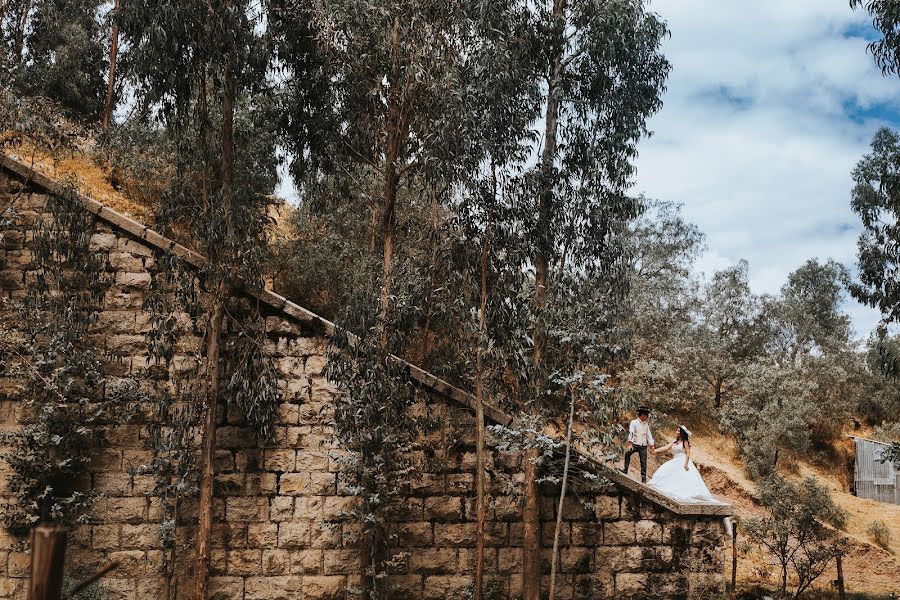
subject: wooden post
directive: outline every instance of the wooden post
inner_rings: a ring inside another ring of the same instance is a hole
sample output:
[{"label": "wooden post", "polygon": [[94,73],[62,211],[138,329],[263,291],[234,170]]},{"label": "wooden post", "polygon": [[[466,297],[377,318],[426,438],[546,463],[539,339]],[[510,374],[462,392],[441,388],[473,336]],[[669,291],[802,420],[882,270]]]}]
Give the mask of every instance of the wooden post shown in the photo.
[{"label": "wooden post", "polygon": [[40,523],[31,530],[31,575],[28,600],[59,600],[62,588],[66,545],[66,530],[58,525],[47,523]]},{"label": "wooden post", "polygon": [[736,519],[732,522],[732,555],[731,590],[732,595],[736,595],[736,583],[737,561],[737,531],[738,523]]},{"label": "wooden post", "polygon": [[836,555],[837,581],[838,596],[839,600],[846,600],[842,564],[842,553],[838,552]]}]

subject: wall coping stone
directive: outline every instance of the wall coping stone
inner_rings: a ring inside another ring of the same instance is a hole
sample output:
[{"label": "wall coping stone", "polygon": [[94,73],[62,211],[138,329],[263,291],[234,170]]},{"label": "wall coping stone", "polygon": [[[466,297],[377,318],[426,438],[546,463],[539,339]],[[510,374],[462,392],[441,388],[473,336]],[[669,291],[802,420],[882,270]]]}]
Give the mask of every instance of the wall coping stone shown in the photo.
[{"label": "wall coping stone", "polygon": [[[730,504],[683,503],[629,477],[598,457],[585,444],[577,443],[572,446],[596,471],[618,486],[634,493],[659,507],[680,515],[717,516],[732,516],[735,512]],[[110,225],[133,236],[149,246],[177,257],[195,268],[202,268],[206,263],[206,257],[162,235],[143,224],[114,210],[90,197],[76,192],[76,198],[85,209]],[[301,324],[324,335],[330,335],[338,328],[334,323],[270,290],[245,287],[243,292]],[[474,409],[475,399],[473,395],[398,357],[392,356],[398,365],[406,370],[410,379],[418,385],[463,406]],[[64,185],[5,154],[0,154],[0,166],[29,183],[58,196],[70,193]],[[512,426],[514,418],[495,406],[484,405],[485,416],[497,425]],[[351,343],[358,338],[348,333]],[[556,435],[550,427],[547,433]]]}]

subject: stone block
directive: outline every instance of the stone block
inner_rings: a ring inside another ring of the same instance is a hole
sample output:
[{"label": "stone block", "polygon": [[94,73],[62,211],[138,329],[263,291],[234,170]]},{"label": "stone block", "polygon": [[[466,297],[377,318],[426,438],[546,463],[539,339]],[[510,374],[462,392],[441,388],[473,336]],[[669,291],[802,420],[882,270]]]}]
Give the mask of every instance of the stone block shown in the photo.
[{"label": "stone block", "polygon": [[603,523],[603,531],[604,537],[602,542],[606,545],[621,545],[634,544],[636,540],[635,525],[635,521],[612,521]]},{"label": "stone block", "polygon": [[587,573],[591,572],[591,564],[593,556],[593,550],[589,548],[573,546],[568,548],[561,549],[559,559],[559,567],[562,572],[567,573]]},{"label": "stone block", "polygon": [[474,545],[475,537],[475,523],[453,524],[448,524],[439,523],[434,525],[434,545],[440,547],[462,547]]},{"label": "stone block", "polygon": [[266,449],[264,456],[264,467],[267,471],[282,472],[293,472],[295,468],[297,452],[292,449]]},{"label": "stone block", "polygon": [[278,536],[278,525],[275,523],[263,522],[265,523],[253,523],[247,526],[247,546],[253,548],[273,548],[277,546]]},{"label": "stone block", "polygon": [[310,477],[310,473],[284,473],[279,479],[278,494],[286,496],[297,496],[312,495]]},{"label": "stone block", "polygon": [[346,582],[346,577],[338,575],[320,575],[316,576],[303,576],[303,596],[305,600],[337,600],[344,597]]},{"label": "stone block", "polygon": [[415,575],[393,575],[388,578],[388,582],[391,592],[391,598],[414,600],[421,598],[422,590],[422,576]]},{"label": "stone block", "polygon": [[282,425],[296,425],[300,420],[300,409],[297,404],[287,403],[283,403],[278,406],[276,414],[276,422]]},{"label": "stone block", "polygon": [[438,496],[424,499],[424,504],[425,518],[430,520],[445,521],[458,521],[462,519],[464,511],[464,506],[465,498],[456,496]]},{"label": "stone block", "polygon": [[310,543],[310,548],[329,549],[340,548],[342,544],[342,535],[340,526],[317,522],[311,530]]},{"label": "stone block", "polygon": [[10,577],[26,577],[30,576],[30,553],[15,551],[8,554],[8,572]]},{"label": "stone block", "polygon": [[159,525],[155,524],[143,524],[135,525],[125,524],[121,526],[121,546],[124,548],[130,548],[148,550],[154,549],[160,547],[159,529]]},{"label": "stone block", "polygon": [[[165,598],[165,582],[163,578],[159,576],[150,575],[137,580],[136,587],[136,598],[140,600],[147,598]],[[212,577],[211,579],[208,600],[216,600],[212,593]],[[223,597],[217,600],[225,600]],[[241,595],[243,590],[241,585]]]},{"label": "stone block", "polygon": [[660,524],[650,520],[641,520],[636,522],[635,526],[637,543],[644,545],[654,545],[662,543],[663,530]]},{"label": "stone block", "polygon": [[319,549],[306,549],[291,551],[290,564],[290,570],[291,574],[321,574],[324,568],[323,561],[324,551]]},{"label": "stone block", "polygon": [[108,252],[114,249],[117,242],[115,233],[96,233],[92,235],[89,248],[95,252]]},{"label": "stone block", "polygon": [[240,576],[254,575],[260,573],[262,568],[262,550],[258,549],[249,549],[245,550],[232,550],[227,553],[227,571],[229,575],[242,575]]},{"label": "stone block", "polygon": [[328,453],[324,451],[306,450],[301,449],[296,454],[296,470],[300,472],[325,472],[329,471],[329,457]]},{"label": "stone block", "polygon": [[120,546],[120,525],[96,525],[91,528],[92,532],[91,547],[97,550],[107,550],[118,549]]},{"label": "stone block", "polygon": [[322,355],[311,355],[306,358],[304,365],[304,373],[309,377],[322,375],[324,373],[327,366],[327,358]]},{"label": "stone block", "polygon": [[219,473],[215,475],[214,486],[216,496],[240,496],[244,495],[244,487],[245,475],[242,473]]},{"label": "stone block", "polygon": [[153,248],[140,242],[124,237],[119,237],[116,248],[118,251],[125,252],[138,256],[147,257],[152,257],[154,253]]},{"label": "stone block", "polygon": [[268,499],[256,497],[228,497],[226,500],[226,519],[233,522],[254,522],[263,521],[268,518]]},{"label": "stone block", "polygon": [[110,252],[108,260],[108,264],[111,269],[117,271],[131,272],[134,273],[144,271],[145,267],[143,259],[126,252]]},{"label": "stone block", "polygon": [[437,575],[425,577],[422,596],[424,600],[450,600],[463,598],[473,581],[472,577],[456,575]]},{"label": "stone block", "polygon": [[149,289],[151,281],[151,275],[146,272],[116,272],[115,284],[124,288],[128,288],[144,290]]},{"label": "stone block", "polygon": [[109,523],[131,523],[136,524],[144,521],[147,514],[147,501],[143,498],[100,498],[94,503],[94,507],[92,513],[96,519]]},{"label": "stone block", "polygon": [[[556,526],[556,521],[542,521],[541,531],[542,543],[544,547],[552,547],[554,543],[554,539]],[[560,524],[560,544],[564,546],[571,544],[571,523],[563,520]]]},{"label": "stone block", "polygon": [[246,578],[244,584],[244,600],[296,600],[296,598],[305,597],[301,576],[261,576]]},{"label": "stone block", "polygon": [[602,524],[589,521],[580,521],[571,523],[571,542],[573,545],[589,547],[602,544],[603,539],[602,532]]},{"label": "stone block", "polygon": [[281,549],[265,549],[262,554],[262,573],[265,575],[287,575],[291,574],[291,560],[290,551]]},{"label": "stone block", "polygon": [[308,548],[310,544],[311,532],[313,526],[311,521],[304,522],[283,522],[278,525],[278,546],[281,548],[295,549]]},{"label": "stone block", "polygon": [[612,520],[619,519],[621,514],[620,507],[621,505],[619,497],[602,495],[595,498],[595,514],[597,519],[604,520]]},{"label": "stone block", "polygon": [[247,494],[257,496],[274,496],[277,492],[277,475],[274,473],[251,473],[246,475],[245,488]]},{"label": "stone block", "polygon": [[355,550],[339,549],[323,550],[324,574],[329,575],[342,575],[358,573],[362,572],[361,553]]},{"label": "stone block", "polygon": [[[244,578],[228,576],[229,577],[211,577],[209,583],[208,596],[209,600],[243,600],[244,596]],[[150,598],[150,596],[145,597]]]},{"label": "stone block", "polygon": [[615,575],[615,589],[617,598],[644,598],[650,588],[648,586],[648,575],[643,573],[620,573]]},{"label": "stone block", "polygon": [[399,528],[399,543],[405,547],[429,547],[434,541],[433,523],[427,522],[409,522],[407,523],[402,523]]},{"label": "stone block", "polygon": [[313,495],[324,496],[336,494],[336,474],[329,472],[314,472],[309,474],[310,485],[308,495]]},{"label": "stone block", "polygon": [[319,519],[330,522],[346,521],[354,519],[353,511],[360,503],[359,497],[345,496],[328,496],[323,498],[318,515]]},{"label": "stone block", "polygon": [[294,498],[291,496],[277,496],[270,499],[270,520],[274,522],[278,522],[290,520],[293,516],[294,506]]},{"label": "stone block", "polygon": [[112,552],[107,555],[110,561],[117,561],[120,563],[116,570],[116,575],[136,579],[143,575],[147,566],[146,553],[139,550],[124,550],[122,551]]},{"label": "stone block", "polygon": [[426,548],[410,553],[408,564],[411,572],[424,575],[441,574],[454,574],[457,570],[457,551],[447,548]]}]

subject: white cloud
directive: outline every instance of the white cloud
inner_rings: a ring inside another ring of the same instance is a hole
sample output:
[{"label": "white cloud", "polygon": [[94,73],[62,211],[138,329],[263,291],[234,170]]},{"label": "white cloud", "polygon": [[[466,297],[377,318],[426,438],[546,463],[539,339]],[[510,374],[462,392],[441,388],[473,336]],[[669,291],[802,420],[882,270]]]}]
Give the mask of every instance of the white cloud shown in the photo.
[{"label": "white cloud", "polygon": [[[895,125],[883,119],[859,116],[883,109],[900,112],[900,79],[884,79],[867,52],[863,36],[869,17],[863,13],[850,11],[847,0],[757,0],[749,4],[722,0],[656,0],[652,8],[668,21],[672,34],[663,49],[673,66],[662,111],[650,122],[655,135],[641,144],[636,190],[657,198],[684,203],[686,215],[706,232],[709,250],[698,266],[708,272],[746,258],[750,263],[752,285],[757,292],[776,292],[790,272],[810,258],[833,258],[853,267],[860,222],[850,209],[851,172],[878,126]],[[878,319],[875,311],[848,302],[857,332],[865,336]]]}]

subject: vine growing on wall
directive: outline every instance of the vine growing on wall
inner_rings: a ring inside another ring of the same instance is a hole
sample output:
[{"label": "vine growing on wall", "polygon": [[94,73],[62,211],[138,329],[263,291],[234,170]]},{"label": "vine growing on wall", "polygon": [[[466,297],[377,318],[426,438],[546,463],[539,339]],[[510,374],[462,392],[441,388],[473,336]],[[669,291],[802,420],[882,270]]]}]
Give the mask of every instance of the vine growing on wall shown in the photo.
[{"label": "vine growing on wall", "polygon": [[104,362],[115,358],[97,345],[90,334],[95,323],[109,282],[104,271],[105,261],[89,248],[94,217],[80,208],[71,181],[62,192],[47,196],[47,218],[37,221],[30,232],[34,271],[30,271],[26,297],[15,305],[15,327],[19,333],[18,342],[3,349],[10,354],[3,362],[8,371],[14,371],[23,383],[13,397],[28,409],[25,426],[4,435],[0,441],[9,448],[3,457],[12,469],[8,484],[17,501],[3,512],[5,524],[11,532],[22,535],[39,519],[71,524],[85,521],[93,496],[87,476],[87,467],[121,398],[114,390],[105,391]]},{"label": "vine growing on wall", "polygon": [[[155,366],[164,366],[168,376],[157,383],[150,377],[129,392],[146,422],[147,444],[152,453],[151,463],[138,467],[137,472],[154,475],[156,481],[154,494],[161,502],[160,539],[162,548],[166,598],[178,597],[179,582],[175,576],[177,562],[194,544],[192,537],[179,535],[179,527],[195,525],[194,520],[187,517],[186,504],[194,502],[199,493],[200,477],[198,460],[203,414],[201,409],[204,387],[201,371],[205,363],[209,326],[200,298],[202,273],[197,273],[171,253],[165,253],[157,257],[158,270],[152,275],[150,291],[142,307],[150,314],[150,327],[146,335],[148,362]],[[273,359],[265,347],[265,320],[258,307],[244,300],[235,300],[223,318],[223,399],[237,407],[260,442],[267,440],[272,434],[275,415],[280,399]],[[198,344],[185,343],[190,336],[196,336]]]},{"label": "vine growing on wall", "polygon": [[349,492],[360,500],[349,516],[360,524],[360,539],[348,541],[358,544],[362,552],[366,579],[363,589],[355,591],[370,600],[391,597],[385,580],[393,565],[403,557],[391,550],[396,547],[395,528],[397,517],[404,509],[404,500],[410,496],[410,483],[419,477],[423,469],[425,435],[436,427],[425,405],[419,405],[415,390],[403,365],[395,360],[375,335],[362,339],[349,335],[341,328],[332,337],[328,360],[328,379],[339,384],[340,393],[336,396],[334,414],[335,438],[341,448],[350,452],[342,460],[342,470]]},{"label": "vine growing on wall", "polygon": [[[191,547],[191,540],[179,544],[178,527],[184,520],[184,507],[186,500],[196,497],[199,481],[196,464],[200,421],[198,395],[201,391],[197,377],[203,358],[198,348],[184,357],[185,364],[175,371],[168,385],[154,385],[150,380],[135,388],[133,395],[139,410],[146,420],[147,446],[152,452],[151,463],[138,467],[137,472],[154,475],[155,480],[154,495],[160,499],[161,513],[159,533],[163,559],[166,599],[176,597],[178,592],[175,572],[178,556]],[[175,357],[176,345],[188,322],[193,330],[201,313],[196,276],[176,257],[168,252],[157,256],[158,270],[152,274],[150,291],[142,307],[150,314],[150,327],[146,335],[148,362],[156,366],[164,365],[168,369]]]}]

